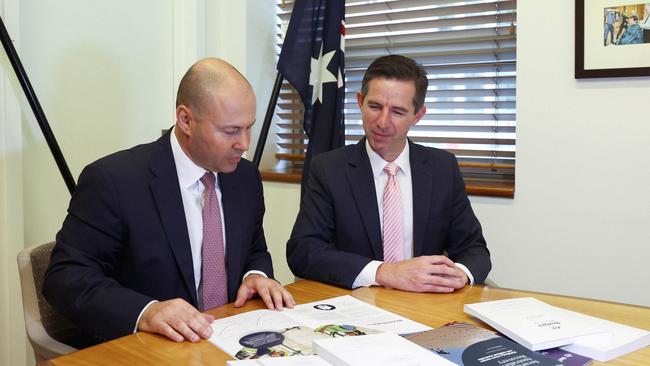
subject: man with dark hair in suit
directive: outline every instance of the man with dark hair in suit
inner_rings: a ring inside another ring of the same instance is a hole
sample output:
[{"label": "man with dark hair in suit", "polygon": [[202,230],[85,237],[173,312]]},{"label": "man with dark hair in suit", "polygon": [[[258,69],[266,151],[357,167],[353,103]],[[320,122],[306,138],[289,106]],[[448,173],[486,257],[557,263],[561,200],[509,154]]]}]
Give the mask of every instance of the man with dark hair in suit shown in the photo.
[{"label": "man with dark hair in suit", "polygon": [[359,143],[318,155],[313,160],[307,188],[287,248],[288,264],[295,275],[350,288],[377,285],[409,291],[426,292],[452,292],[469,284],[483,282],[491,268],[490,256],[479,223],[472,210],[455,156],[444,151],[415,144],[407,138],[407,133],[426,113],[425,100],[428,84],[426,73],[414,60],[398,55],[379,57],[368,68],[363,78],[361,91],[357,95],[365,136]]},{"label": "man with dark hair in suit", "polygon": [[295,305],[292,296],[275,280],[262,226],[264,207],[261,179],[256,166],[240,157],[249,147],[251,128],[255,120],[255,96],[246,79],[229,64],[219,59],[209,58],[195,63],[183,78],[178,89],[175,126],[158,140],[107,156],[87,166],[80,175],[78,186],[71,200],[67,216],[58,234],[43,288],[43,295],[58,311],[79,326],[84,333],[72,346],[83,347],[141,330],[160,334],[179,342],[185,340],[196,342],[211,335],[212,316],[200,312],[233,301],[238,307],[257,294],[271,310]]}]

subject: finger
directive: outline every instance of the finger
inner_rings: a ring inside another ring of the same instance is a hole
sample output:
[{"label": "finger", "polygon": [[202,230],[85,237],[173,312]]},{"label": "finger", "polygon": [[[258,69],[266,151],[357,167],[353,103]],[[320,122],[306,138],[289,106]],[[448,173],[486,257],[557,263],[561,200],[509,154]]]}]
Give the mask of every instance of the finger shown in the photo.
[{"label": "finger", "polygon": [[267,307],[268,309],[273,310],[274,308],[274,304],[268,289],[267,287],[263,287],[259,289],[258,288],[258,293]]},{"label": "finger", "polygon": [[462,277],[461,273],[459,273],[459,270],[455,267],[450,267],[444,264],[437,264],[439,265],[434,265],[430,267],[430,274],[435,274],[444,277],[454,278],[458,278]]},{"label": "finger", "polygon": [[173,320],[170,324],[176,332],[180,333],[184,338],[192,342],[198,342],[200,339],[199,335],[195,333],[185,321],[179,318]]},{"label": "finger", "polygon": [[434,274],[429,275],[422,279],[422,285],[430,285],[453,288],[457,288],[459,283],[456,279]]},{"label": "finger", "polygon": [[209,324],[210,324],[215,320],[215,316],[208,314],[203,313],[201,314],[208,323]]},{"label": "finger", "polygon": [[270,288],[270,292],[274,305],[275,309],[281,311],[283,310],[283,297],[279,287],[274,286]]},{"label": "finger", "polygon": [[283,287],[281,289],[282,296],[285,304],[287,308],[292,309],[296,304],[296,303],[290,292]]},{"label": "finger", "polygon": [[243,284],[239,287],[234,305],[235,307],[239,307],[243,306],[248,299],[249,288],[244,284]]},{"label": "finger", "polygon": [[182,342],[184,339],[184,337],[173,329],[169,324],[162,322],[161,322],[159,327],[156,332],[176,342]]},{"label": "finger", "polygon": [[456,266],[453,270],[453,274],[446,276],[450,279],[451,279],[456,282],[455,288],[460,288],[465,287],[465,285],[469,283],[469,278],[465,272]]},{"label": "finger", "polygon": [[443,286],[439,285],[423,285],[422,288],[423,292],[440,293],[450,293],[456,290],[452,287]]},{"label": "finger", "polygon": [[443,264],[450,267],[455,267],[455,265],[453,261],[447,257],[442,255],[436,255],[434,256],[428,256],[427,258],[430,264]]},{"label": "finger", "polygon": [[188,322],[189,327],[197,334],[201,337],[205,339],[209,338],[212,333],[212,329],[209,322],[207,322],[205,318],[200,313],[196,312],[196,313]]}]

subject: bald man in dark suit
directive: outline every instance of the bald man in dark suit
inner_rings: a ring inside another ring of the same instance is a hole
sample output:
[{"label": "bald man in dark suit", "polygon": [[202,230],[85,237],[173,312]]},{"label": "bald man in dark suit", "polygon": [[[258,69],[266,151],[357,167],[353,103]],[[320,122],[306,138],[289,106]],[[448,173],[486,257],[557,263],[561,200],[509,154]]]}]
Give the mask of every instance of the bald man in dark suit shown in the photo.
[{"label": "bald man in dark suit", "polygon": [[262,226],[264,205],[260,176],[256,166],[240,157],[249,147],[251,128],[255,120],[255,95],[245,78],[230,65],[220,59],[205,59],[192,66],[180,83],[177,99],[175,126],[157,141],[112,154],[89,165],[83,170],[62,228],[58,234],[43,288],[44,296],[58,311],[78,325],[85,333],[73,346],[82,347],[125,335],[138,330],[158,333],[176,341],[188,340],[194,342],[210,336],[212,316],[199,312],[232,301],[238,306],[258,294],[271,310],[294,305],[293,297],[273,278],[273,269]]}]

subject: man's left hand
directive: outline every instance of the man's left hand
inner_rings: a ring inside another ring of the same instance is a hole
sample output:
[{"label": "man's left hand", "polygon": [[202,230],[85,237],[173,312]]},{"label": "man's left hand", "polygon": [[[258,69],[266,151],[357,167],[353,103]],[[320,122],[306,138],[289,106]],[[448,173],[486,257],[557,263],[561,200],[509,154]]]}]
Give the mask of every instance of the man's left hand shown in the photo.
[{"label": "man's left hand", "polygon": [[244,305],[246,301],[250,299],[257,294],[261,297],[268,309],[273,310],[281,310],[285,307],[290,309],[294,307],[295,302],[291,294],[278,282],[274,280],[258,274],[250,274],[244,279],[242,284],[238,290],[235,303],[235,307],[240,307]]}]

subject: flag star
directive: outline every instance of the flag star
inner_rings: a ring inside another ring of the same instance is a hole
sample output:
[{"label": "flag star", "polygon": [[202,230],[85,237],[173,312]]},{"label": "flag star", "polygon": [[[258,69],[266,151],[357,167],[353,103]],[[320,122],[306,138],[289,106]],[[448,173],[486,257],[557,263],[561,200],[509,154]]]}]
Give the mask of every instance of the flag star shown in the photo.
[{"label": "flag star", "polygon": [[323,84],[330,82],[337,82],[337,79],[327,68],[331,61],[336,51],[336,50],[331,51],[324,55],[323,54],[323,45],[321,42],[321,46],[318,59],[311,58],[311,70],[309,80],[309,84],[313,86],[312,93],[312,105],[318,100],[322,101],[323,96],[322,95]]}]

